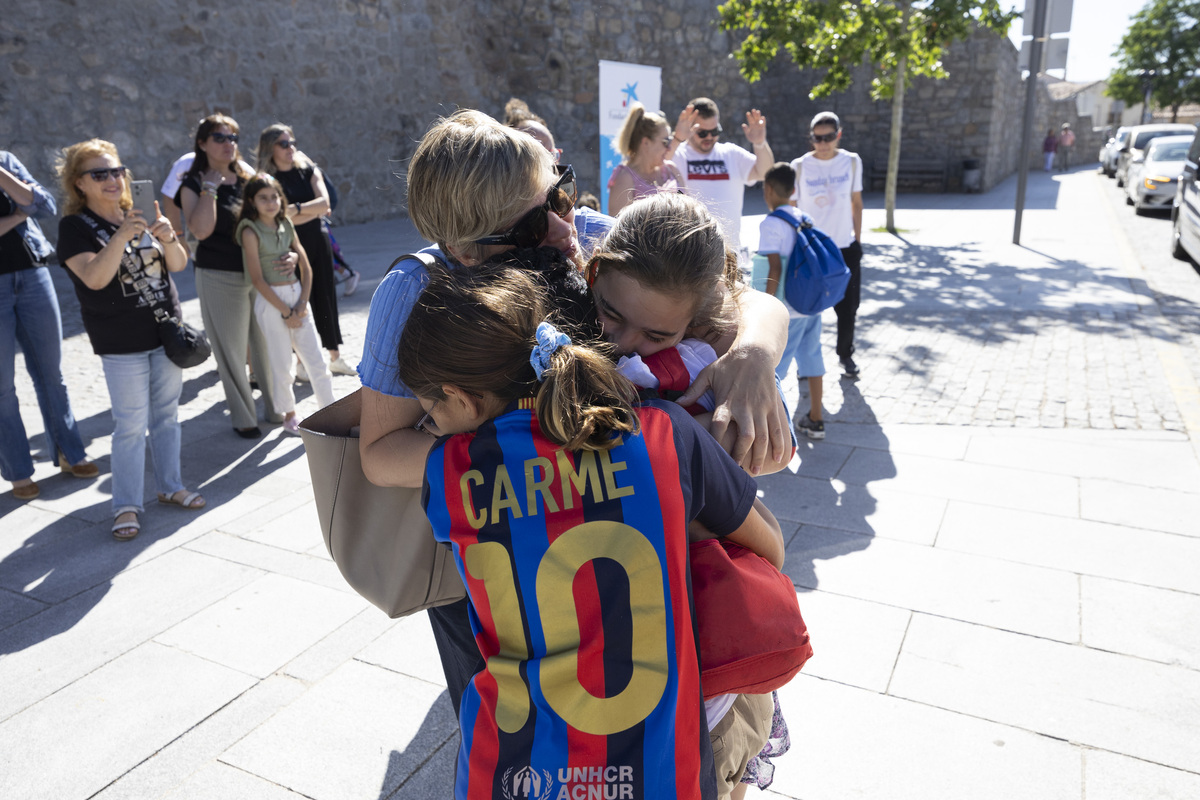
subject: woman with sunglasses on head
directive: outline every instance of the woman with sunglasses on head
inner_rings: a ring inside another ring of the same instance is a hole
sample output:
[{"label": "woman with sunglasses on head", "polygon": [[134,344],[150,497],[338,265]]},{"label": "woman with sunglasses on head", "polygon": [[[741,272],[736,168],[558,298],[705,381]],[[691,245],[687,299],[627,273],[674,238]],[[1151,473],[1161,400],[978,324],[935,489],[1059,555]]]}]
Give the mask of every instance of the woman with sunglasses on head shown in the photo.
[{"label": "woman with sunglasses on head", "polygon": [[306,155],[298,150],[295,136],[291,128],[277,122],[263,130],[260,136],[257,153],[257,165],[260,170],[276,178],[286,193],[288,217],[295,227],[299,243],[307,254],[313,272],[310,302],[316,327],[324,347],[329,353],[331,373],[341,375],[355,375],[355,371],[340,357],[339,348],[343,340],[340,330],[332,248],[328,237],[322,227],[321,217],[330,211],[330,200],[321,171]]},{"label": "woman with sunglasses on head", "polygon": [[[195,161],[184,178],[179,194],[183,217],[198,243],[194,258],[196,289],[200,301],[203,323],[211,344],[235,431],[242,438],[253,439],[262,436],[250,383],[245,366],[248,345],[251,368],[257,377],[270,374],[265,341],[252,312],[256,292],[244,269],[241,248],[234,238],[237,213],[245,184],[254,174],[252,169],[238,157],[238,123],[224,114],[213,114],[201,121],[195,139]],[[282,423],[282,416],[275,414],[270,382],[264,379],[260,385],[268,421]]]},{"label": "woman with sunglasses on head", "polygon": [[35,499],[41,491],[32,478],[34,467],[15,389],[16,345],[20,345],[41,411],[48,450],[61,470],[80,478],[94,478],[100,473],[96,465],[88,461],[61,371],[62,326],[58,302],[46,263],[52,250],[34,217],[52,217],[57,212],[53,196],[32,177],[14,154],[0,150],[0,476],[12,482],[14,498],[21,500]]},{"label": "woman with sunglasses on head", "polygon": [[189,255],[164,214],[147,221],[132,204],[127,173],[114,144],[96,138],[64,148],[58,168],[66,214],[60,222],[57,255],[70,274],[80,304],[83,321],[94,351],[101,356],[114,422],[111,464],[115,539],[125,541],[134,538],[140,530],[138,516],[142,511],[147,430],[159,502],[197,511],[205,506],[204,498],[182,485],[180,463],[181,430],[176,413],[182,385],[182,370],[166,356],[159,337],[155,309],[164,306],[176,317],[182,317],[177,291],[169,273],[184,270]]},{"label": "woman with sunglasses on head", "polygon": [[608,185],[609,192],[608,213],[614,217],[633,200],[658,193],[681,192],[686,186],[685,180],[673,162],[666,160],[677,142],[667,120],[661,114],[649,111],[639,102],[634,102],[617,136],[616,146],[623,159],[613,172]]}]

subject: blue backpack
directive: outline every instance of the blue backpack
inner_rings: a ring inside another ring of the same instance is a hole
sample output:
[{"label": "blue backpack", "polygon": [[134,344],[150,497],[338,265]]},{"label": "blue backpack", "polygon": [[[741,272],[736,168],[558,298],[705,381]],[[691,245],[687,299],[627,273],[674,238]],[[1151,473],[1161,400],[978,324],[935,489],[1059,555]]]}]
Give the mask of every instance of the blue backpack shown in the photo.
[{"label": "blue backpack", "polygon": [[813,220],[809,215],[793,210],[799,219],[782,206],[770,215],[786,222],[796,230],[796,239],[781,280],[787,302],[798,312],[805,315],[817,314],[841,301],[844,295],[851,276],[840,251],[827,234],[816,228]]}]

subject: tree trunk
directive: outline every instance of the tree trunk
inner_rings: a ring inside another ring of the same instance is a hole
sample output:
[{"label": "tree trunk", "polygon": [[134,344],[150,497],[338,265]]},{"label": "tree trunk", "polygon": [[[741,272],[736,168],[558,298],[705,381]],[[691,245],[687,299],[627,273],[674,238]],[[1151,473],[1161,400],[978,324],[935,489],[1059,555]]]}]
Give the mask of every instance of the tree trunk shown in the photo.
[{"label": "tree trunk", "polygon": [[[898,54],[898,63],[893,88],[892,111],[887,175],[885,185],[886,230],[891,233],[897,233],[894,218],[900,152],[907,59],[907,47],[903,47]],[[910,2],[904,2],[902,12],[902,36],[908,37]]]},{"label": "tree trunk", "polygon": [[1171,123],[1177,123],[1178,119],[1178,114],[1180,106],[1179,104],[1172,105],[1172,116]]}]

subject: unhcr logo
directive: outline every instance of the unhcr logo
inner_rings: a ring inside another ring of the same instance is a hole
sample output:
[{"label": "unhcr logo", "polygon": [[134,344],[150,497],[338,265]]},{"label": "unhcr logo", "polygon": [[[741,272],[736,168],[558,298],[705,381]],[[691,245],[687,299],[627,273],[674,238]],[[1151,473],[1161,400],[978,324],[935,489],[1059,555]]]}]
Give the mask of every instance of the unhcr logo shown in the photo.
[{"label": "unhcr logo", "polygon": [[514,772],[511,768],[504,773],[503,780],[503,793],[506,800],[549,800],[553,789],[553,781],[549,772],[544,770],[540,772],[530,767],[524,767]]}]

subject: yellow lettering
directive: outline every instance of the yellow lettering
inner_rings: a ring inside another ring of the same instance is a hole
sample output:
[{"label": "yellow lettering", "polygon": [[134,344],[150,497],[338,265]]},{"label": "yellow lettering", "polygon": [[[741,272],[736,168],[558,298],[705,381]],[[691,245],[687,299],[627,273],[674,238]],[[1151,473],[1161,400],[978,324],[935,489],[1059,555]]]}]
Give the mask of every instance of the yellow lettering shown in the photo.
[{"label": "yellow lettering", "polygon": [[498,524],[500,519],[500,512],[505,509],[509,510],[514,519],[519,519],[523,516],[505,464],[500,464],[497,468],[495,476],[491,509],[492,519],[492,524]]},{"label": "yellow lettering", "polygon": [[604,479],[607,496],[610,500],[633,495],[634,491],[633,486],[617,487],[615,480],[615,473],[627,469],[626,462],[612,462],[610,450],[600,451],[601,467],[604,475]]},{"label": "yellow lettering", "polygon": [[[667,628],[661,564],[657,551],[641,532],[621,522],[597,521],[580,524],[559,536],[549,547],[538,568],[535,587],[548,656],[541,660],[540,685],[547,700],[562,719],[585,733],[605,735],[627,730],[645,719],[659,703],[667,684]],[[633,673],[625,689],[611,697],[594,697],[578,681],[578,653],[581,637],[572,587],[575,576],[583,565],[598,558],[612,559],[626,571],[629,583],[633,650]]]},{"label": "yellow lettering", "polygon": [[470,483],[481,484],[483,481],[483,474],[477,470],[469,470],[462,475],[460,482],[460,489],[465,515],[471,527],[476,530],[481,529],[487,521],[486,513],[478,514],[472,504]]},{"label": "yellow lettering", "polygon": [[572,509],[574,505],[574,497],[577,493],[581,499],[587,494],[587,488],[590,486],[595,502],[599,502],[603,500],[599,471],[597,467],[594,451],[588,450],[580,452],[580,470],[577,472],[568,453],[561,449],[556,452],[556,458],[561,481],[565,509]]},{"label": "yellow lettering", "polygon": [[[521,625],[514,624],[499,624],[495,626],[500,651],[487,659],[487,669],[497,683],[496,721],[501,730],[511,734],[519,731],[526,723],[530,712],[528,689],[519,673],[520,664],[529,658]],[[470,545],[465,551],[464,564],[470,576],[483,581],[493,619],[508,621],[521,620],[521,610],[509,555],[505,546],[497,542],[481,542]]]},{"label": "yellow lettering", "polygon": [[[536,457],[525,462],[525,480],[527,491],[527,514],[535,517],[538,513],[537,495],[540,491],[548,513],[557,513],[559,509],[556,501],[549,490],[553,479],[552,464],[548,458],[542,457]],[[536,476],[535,470],[540,468],[542,477],[539,481]]]}]

